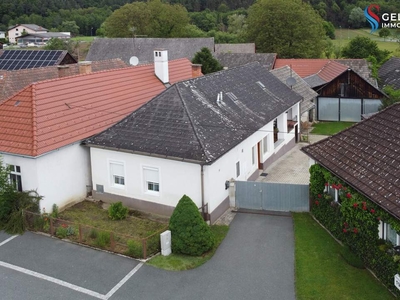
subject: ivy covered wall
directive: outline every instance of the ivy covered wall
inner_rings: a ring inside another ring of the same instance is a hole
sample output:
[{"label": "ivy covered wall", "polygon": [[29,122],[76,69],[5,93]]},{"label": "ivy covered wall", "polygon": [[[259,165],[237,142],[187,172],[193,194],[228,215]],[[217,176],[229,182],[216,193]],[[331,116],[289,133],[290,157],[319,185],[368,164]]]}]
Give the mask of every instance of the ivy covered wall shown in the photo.
[{"label": "ivy covered wall", "polygon": [[[398,296],[400,296],[400,292],[394,285],[394,277],[396,273],[400,273],[400,257],[394,249],[392,244],[379,238],[379,231],[378,227],[381,221],[389,224],[396,232],[400,232],[400,221],[388,213],[377,205],[337,178],[321,166],[316,164],[310,167],[310,195],[312,203],[311,208],[311,212],[319,222],[327,228],[336,238],[349,247],[382,282],[390,290]],[[337,196],[337,201],[335,201],[335,193]]]}]

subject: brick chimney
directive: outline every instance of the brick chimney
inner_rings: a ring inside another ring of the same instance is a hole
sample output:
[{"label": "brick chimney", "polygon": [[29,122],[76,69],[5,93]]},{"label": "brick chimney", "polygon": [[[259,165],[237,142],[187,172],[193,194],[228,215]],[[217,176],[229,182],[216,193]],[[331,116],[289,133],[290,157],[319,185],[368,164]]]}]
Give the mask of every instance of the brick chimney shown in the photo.
[{"label": "brick chimney", "polygon": [[58,70],[58,77],[61,78],[71,75],[69,73],[69,66],[67,65],[59,65],[57,66]]},{"label": "brick chimney", "polygon": [[203,75],[201,71],[201,69],[202,65],[200,64],[192,64],[192,78],[195,78]]},{"label": "brick chimney", "polygon": [[169,83],[169,79],[168,58],[168,51],[164,49],[155,49],[154,52],[154,62],[155,74],[165,85],[165,83]]},{"label": "brick chimney", "polygon": [[88,74],[92,72],[91,61],[82,61],[78,63],[79,65],[79,74]]}]

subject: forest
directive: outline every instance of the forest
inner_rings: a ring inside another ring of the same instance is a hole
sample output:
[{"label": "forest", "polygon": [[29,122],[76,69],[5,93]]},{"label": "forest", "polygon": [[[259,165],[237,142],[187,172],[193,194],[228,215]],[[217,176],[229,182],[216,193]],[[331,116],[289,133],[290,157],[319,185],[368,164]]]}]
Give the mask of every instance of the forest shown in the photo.
[{"label": "forest", "polygon": [[[1,0],[0,5],[0,30],[7,30],[8,26],[20,23],[34,23],[54,31],[71,29],[62,22],[76,21],[75,31],[79,35],[94,35],[101,25],[112,12],[126,4],[139,1],[125,0]],[[191,23],[195,25],[204,31],[214,30],[227,31],[227,16],[236,13],[246,16],[248,9],[256,0],[164,0],[163,3],[178,4],[184,6],[189,13]],[[353,9],[358,8],[364,9],[372,1],[354,0],[302,0],[302,2],[308,2],[323,19],[330,22],[337,28],[353,28],[353,24],[349,19]],[[377,0],[373,3],[380,5],[381,11],[390,12],[400,12],[400,0]]]}]

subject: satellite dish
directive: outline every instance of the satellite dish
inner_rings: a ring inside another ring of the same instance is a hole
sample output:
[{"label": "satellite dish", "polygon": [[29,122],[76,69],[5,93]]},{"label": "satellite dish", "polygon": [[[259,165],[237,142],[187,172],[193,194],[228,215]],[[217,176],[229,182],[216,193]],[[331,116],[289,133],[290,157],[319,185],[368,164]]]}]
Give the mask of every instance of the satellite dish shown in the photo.
[{"label": "satellite dish", "polygon": [[133,66],[134,66],[138,65],[139,61],[139,60],[136,56],[132,56],[129,61],[129,64]]},{"label": "satellite dish", "polygon": [[296,84],[296,79],[294,77],[290,77],[286,80],[286,84],[291,87]]}]

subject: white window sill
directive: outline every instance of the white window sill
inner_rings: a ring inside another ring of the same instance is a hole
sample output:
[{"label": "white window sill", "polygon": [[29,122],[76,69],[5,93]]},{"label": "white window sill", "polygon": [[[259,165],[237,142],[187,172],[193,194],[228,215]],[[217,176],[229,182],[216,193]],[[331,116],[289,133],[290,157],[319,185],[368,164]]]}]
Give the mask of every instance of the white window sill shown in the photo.
[{"label": "white window sill", "polygon": [[160,196],[160,192],[148,190],[147,191],[146,189],[145,194],[155,196]]},{"label": "white window sill", "polygon": [[125,189],[125,185],[116,184],[112,184],[114,185],[111,185],[111,187],[119,189]]}]

